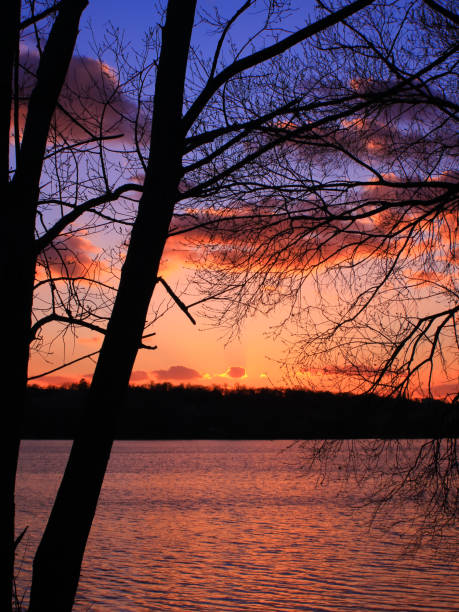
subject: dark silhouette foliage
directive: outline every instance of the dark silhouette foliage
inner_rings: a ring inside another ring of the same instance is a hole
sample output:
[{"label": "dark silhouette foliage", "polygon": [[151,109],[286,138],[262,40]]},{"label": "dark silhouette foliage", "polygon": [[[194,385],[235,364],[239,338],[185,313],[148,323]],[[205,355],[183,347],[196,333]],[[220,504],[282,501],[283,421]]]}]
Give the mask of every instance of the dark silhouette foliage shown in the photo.
[{"label": "dark silhouette foliage", "polygon": [[[421,438],[454,437],[459,434],[459,411],[458,406],[434,400],[415,401],[402,398],[394,399],[370,395],[337,394],[289,389],[259,389],[241,388],[233,390],[218,387],[210,388],[195,386],[176,386],[166,384],[130,387],[125,406],[119,414],[115,435],[116,439],[300,439],[351,438]],[[73,438],[78,429],[81,411],[88,390],[85,382],[65,388],[46,388],[32,387],[28,390],[23,438]]]}]

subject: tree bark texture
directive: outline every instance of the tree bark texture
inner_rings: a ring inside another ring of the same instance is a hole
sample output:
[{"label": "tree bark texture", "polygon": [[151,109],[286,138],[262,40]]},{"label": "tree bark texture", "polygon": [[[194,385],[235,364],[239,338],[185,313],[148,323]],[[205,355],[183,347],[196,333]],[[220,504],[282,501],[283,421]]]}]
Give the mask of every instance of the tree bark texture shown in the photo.
[{"label": "tree bark texture", "polygon": [[195,13],[195,1],[170,0],[168,4],[155,90],[150,153],[143,192],[121,276],[117,295],[91,386],[79,433],[74,442],[66,469],[46,528],[34,561],[30,611],[44,610],[64,612],[72,610],[84,553],[113,443],[117,415],[123,403],[134,361],[141,341],[148,309],[157,278],[157,274],[176,200],[182,171],[181,164],[184,136],[182,125],[183,96],[188,54]]}]

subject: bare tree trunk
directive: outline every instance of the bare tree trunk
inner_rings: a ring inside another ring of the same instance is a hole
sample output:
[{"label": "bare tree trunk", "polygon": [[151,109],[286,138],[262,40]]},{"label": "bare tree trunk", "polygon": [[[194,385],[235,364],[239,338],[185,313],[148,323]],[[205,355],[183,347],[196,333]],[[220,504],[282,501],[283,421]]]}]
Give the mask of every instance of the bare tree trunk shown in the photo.
[{"label": "bare tree trunk", "polygon": [[[3,562],[0,610],[11,610],[14,570],[15,500],[15,482],[27,382],[27,374],[34,272],[34,260],[33,237],[29,234],[28,239],[24,238],[22,251],[5,269],[2,280],[11,299],[5,295],[2,299],[2,320],[6,322],[4,326],[4,345],[7,346],[5,376],[12,398],[4,410],[9,414],[8,427],[2,427],[2,445],[4,456],[1,467],[2,473],[2,504],[6,512],[6,519],[2,524],[0,531],[2,535],[2,552]],[[13,256],[14,250],[8,254]]]},{"label": "bare tree trunk", "polygon": [[118,412],[123,403],[134,361],[141,341],[148,309],[177,196],[179,182],[182,174],[181,161],[184,137],[181,119],[186,68],[195,10],[195,1],[169,0],[163,35],[156,85],[152,126],[151,149],[144,187],[125,262],[122,270],[119,288],[91,387],[79,434],[75,439],[59,491],[47,526],[34,561],[30,610],[67,611],[71,610],[77,588],[84,551],[96,508],[111,450]]},{"label": "bare tree trunk", "polygon": [[[22,364],[22,367],[14,367],[7,377],[8,383],[12,393],[14,405],[5,407],[11,417],[10,425],[2,427],[2,438],[1,442],[5,455],[1,470],[2,479],[0,484],[6,517],[0,530],[0,548],[3,560],[0,587],[0,610],[11,610],[12,602],[12,590],[14,574],[14,527],[15,507],[14,494],[17,460],[19,448],[18,423],[19,408],[23,406],[26,380],[27,357],[24,358],[22,342],[23,334],[18,335],[16,330],[23,330],[22,326],[15,326],[11,319],[16,312],[16,300],[20,299],[15,286],[11,286],[12,277],[16,275],[14,268],[13,246],[10,242],[13,229],[10,220],[6,217],[6,249],[7,259],[4,272],[5,290],[12,296],[10,300],[5,296],[1,299],[1,320],[8,323],[4,326],[4,345],[7,349],[7,363]],[[0,74],[2,95],[0,114],[3,123],[0,128],[2,183],[2,192],[4,199],[4,209],[12,209],[9,205],[10,186],[9,182],[11,102],[13,97],[13,75],[15,60],[19,45],[20,0],[8,2],[4,10],[1,29],[1,67]],[[15,300],[13,308],[11,300]],[[14,329],[14,335],[9,331]]]},{"label": "bare tree trunk", "polygon": [[2,466],[2,493],[7,517],[1,528],[3,566],[0,596],[0,606],[2,610],[10,610],[12,606],[12,589],[14,573],[15,482],[28,367],[32,304],[36,257],[35,238],[35,218],[41,172],[47,142],[50,123],[65,79],[77,36],[80,18],[88,0],[67,0],[62,3],[42,55],[35,85],[28,107],[28,113],[21,144],[16,140],[16,165],[14,177],[10,182],[10,126],[16,94],[14,83],[14,70],[18,61],[21,1],[7,3],[2,39],[4,47],[2,55],[2,120],[2,155],[4,179],[4,223],[6,230],[6,259],[4,267],[3,282],[11,298],[2,300],[1,313],[2,320],[8,322],[5,326],[5,344],[8,348],[6,378],[14,400],[9,412],[11,416],[8,429],[4,428],[2,444],[5,454]]}]

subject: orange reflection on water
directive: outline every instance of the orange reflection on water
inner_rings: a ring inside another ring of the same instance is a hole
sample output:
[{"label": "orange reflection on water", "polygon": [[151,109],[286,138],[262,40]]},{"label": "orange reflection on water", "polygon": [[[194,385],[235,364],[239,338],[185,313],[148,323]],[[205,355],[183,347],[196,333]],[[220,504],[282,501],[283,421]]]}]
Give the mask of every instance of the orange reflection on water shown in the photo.
[{"label": "orange reflection on water", "polygon": [[[376,530],[368,534],[369,511],[352,512],[348,498],[338,495],[343,483],[332,482],[325,487],[316,488],[314,475],[305,475],[302,449],[283,441],[159,441],[116,443],[87,550],[76,609],[123,611],[154,610],[168,611],[189,610],[217,611],[318,610],[453,610],[459,603],[459,587],[454,580],[458,566],[441,563],[427,548],[411,559],[402,557],[399,535]],[[30,485],[35,482],[34,495],[43,495],[50,473],[45,460],[37,461],[37,453],[59,456],[58,449],[49,454],[41,443],[28,442],[21,468],[23,488],[18,497],[19,519],[30,523]],[[43,446],[34,452],[34,444]]]}]

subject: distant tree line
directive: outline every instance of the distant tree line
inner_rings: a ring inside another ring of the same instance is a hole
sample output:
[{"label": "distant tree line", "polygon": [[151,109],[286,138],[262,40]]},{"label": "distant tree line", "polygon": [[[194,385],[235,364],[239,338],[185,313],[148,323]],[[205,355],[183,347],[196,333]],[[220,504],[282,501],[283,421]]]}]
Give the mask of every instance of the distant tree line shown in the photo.
[{"label": "distant tree line", "polygon": [[[400,398],[393,399],[370,395],[337,394],[289,389],[258,389],[240,388],[232,390],[218,387],[209,388],[197,386],[174,386],[168,383],[130,388],[125,408],[120,413],[116,429],[116,438],[121,439],[231,438],[304,439],[374,437],[457,437],[459,430],[459,411],[457,406],[433,400],[414,401]],[[88,390],[87,383],[83,382],[64,388],[41,388],[33,385],[28,391],[23,432],[23,438],[73,438],[78,429],[84,397]]]}]

